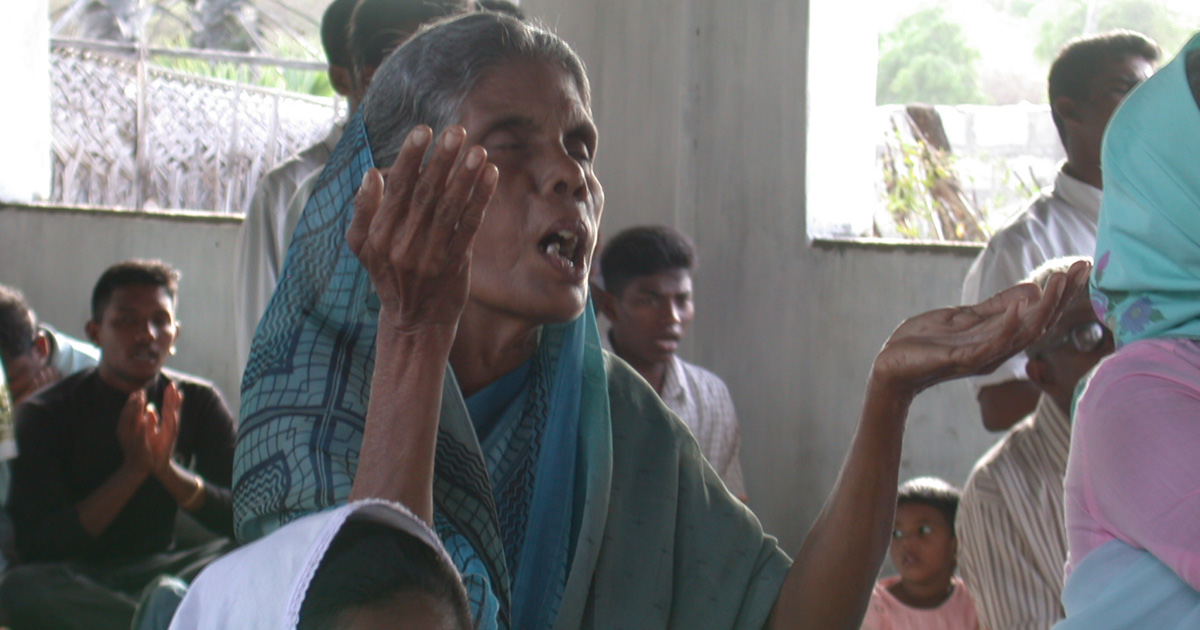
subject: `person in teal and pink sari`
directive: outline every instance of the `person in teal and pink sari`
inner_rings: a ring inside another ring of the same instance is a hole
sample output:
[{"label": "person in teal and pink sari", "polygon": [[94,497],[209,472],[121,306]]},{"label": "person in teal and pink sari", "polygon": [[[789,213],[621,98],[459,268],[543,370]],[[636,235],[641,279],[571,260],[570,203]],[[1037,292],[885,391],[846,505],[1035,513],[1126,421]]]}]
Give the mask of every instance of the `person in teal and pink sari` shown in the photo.
[{"label": "person in teal and pink sari", "polygon": [[1063,600],[1067,619],[1056,626],[1058,630],[1136,628],[1200,628],[1200,164],[1200,35],[1195,35],[1176,58],[1126,98],[1106,131],[1102,155],[1105,189],[1099,224],[1096,263],[1091,282],[1093,306],[1115,335],[1118,349],[1095,369],[1077,403],[1065,485],[1065,511],[1069,554]]}]

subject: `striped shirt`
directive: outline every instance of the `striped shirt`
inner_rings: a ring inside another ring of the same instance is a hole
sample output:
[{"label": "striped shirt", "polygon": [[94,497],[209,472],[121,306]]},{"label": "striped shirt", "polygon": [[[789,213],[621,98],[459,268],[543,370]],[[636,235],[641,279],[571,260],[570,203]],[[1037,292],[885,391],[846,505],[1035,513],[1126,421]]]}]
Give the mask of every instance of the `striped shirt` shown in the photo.
[{"label": "striped shirt", "polygon": [[738,497],[746,496],[739,454],[740,448],[740,432],[737,417],[728,388],[720,378],[711,372],[674,356],[664,375],[661,397],[665,404],[685,422],[697,440],[702,452],[732,494]]},{"label": "striped shirt", "polygon": [[1034,413],[1018,424],[979,460],[964,489],[956,518],[959,569],[974,598],[982,628],[994,630],[1033,629],[1045,630],[1065,616],[1060,600],[1063,585],[1067,546],[1064,519],[1064,479],[1070,443],[1070,418],[1049,398],[1043,394]]}]

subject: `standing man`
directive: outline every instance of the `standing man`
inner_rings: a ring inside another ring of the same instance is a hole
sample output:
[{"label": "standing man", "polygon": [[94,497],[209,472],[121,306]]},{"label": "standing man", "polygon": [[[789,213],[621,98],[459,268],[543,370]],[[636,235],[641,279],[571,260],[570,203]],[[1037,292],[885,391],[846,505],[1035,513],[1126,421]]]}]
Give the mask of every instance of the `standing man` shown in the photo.
[{"label": "standing man", "polygon": [[696,258],[694,247],[685,236],[667,227],[634,227],[621,232],[606,245],[599,259],[604,288],[595,292],[600,308],[611,324],[608,338],[614,352],[633,367],[657,392],[665,404],[685,422],[699,443],[702,452],[733,494],[744,502],[746,497],[739,455],[740,436],[737,418],[727,386],[718,376],[698,366],[683,361],[675,353],[694,317],[691,274]]},{"label": "standing man", "polygon": [[[304,149],[270,171],[260,181],[248,208],[238,237],[235,264],[236,273],[234,294],[236,346],[240,365],[244,365],[257,324],[275,288],[291,234],[286,225],[288,203],[303,180],[324,167],[342,135],[344,123],[333,124],[325,140]],[[355,91],[348,42],[350,19],[357,0],[334,0],[324,12],[321,24],[321,39],[328,61],[328,76],[335,91],[348,99],[351,115],[357,107],[362,95]]]},{"label": "standing man", "polygon": [[[1059,321],[1026,350],[1028,379],[1042,391],[1035,412],[1012,428],[1007,435],[981,458],[970,475],[962,495],[957,523],[959,569],[973,596],[982,628],[993,630],[1046,629],[1065,616],[1061,600],[1067,551],[1064,511],[1064,485],[1071,431],[1070,406],[1078,383],[1102,358],[1113,351],[1113,335],[1098,321],[1086,291],[1072,301]],[[1052,273],[1067,269],[1080,258],[1062,258],[1042,264],[1030,280],[1043,286]]]},{"label": "standing man", "polygon": [[[1155,42],[1140,34],[1121,30],[1073,40],[1064,47],[1052,65],[1049,76],[1049,97],[1053,118],[1067,156],[1058,173],[1053,189],[1042,194],[993,237],[968,271],[963,288],[963,303],[974,303],[1019,282],[1048,259],[1094,254],[1102,185],[1100,166],[1101,141],[1108,121],[1127,93],[1152,74],[1161,51]],[[990,374],[969,380],[980,406],[984,427],[991,431],[1004,431],[1034,410],[1041,391],[1025,377],[1025,357],[1017,354]]]},{"label": "standing man", "polygon": [[[248,209],[238,243],[235,285],[235,325],[239,366],[245,366],[258,323],[275,289],[291,239],[315,182],[341,137],[343,125],[338,124],[323,142],[307,149],[265,176]],[[376,69],[393,50],[413,35],[423,24],[474,8],[473,0],[334,0],[322,18],[322,43],[328,57],[330,79],[338,93],[347,97],[352,117],[365,95]]]},{"label": "standing man", "polygon": [[163,363],[173,353],[180,326],[174,316],[178,273],[161,262],[127,261],[107,269],[94,288],[88,336],[101,350],[99,367],[78,372],[33,395],[16,409],[18,455],[13,464],[9,512],[13,520],[19,563],[0,583],[0,598],[13,630],[52,628],[129,629],[138,595],[148,583],[165,573],[189,579],[229,544],[225,539],[192,549],[177,548],[173,533],[177,512],[183,509],[216,534],[232,536],[231,476],[235,438],[234,420],[213,385],[163,371]]}]

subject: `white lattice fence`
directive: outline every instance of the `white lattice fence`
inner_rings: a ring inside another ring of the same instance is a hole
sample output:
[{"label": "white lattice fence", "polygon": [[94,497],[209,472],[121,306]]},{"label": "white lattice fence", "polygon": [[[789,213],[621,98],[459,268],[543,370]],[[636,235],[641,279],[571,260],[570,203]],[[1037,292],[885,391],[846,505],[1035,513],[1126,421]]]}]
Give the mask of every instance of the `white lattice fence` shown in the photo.
[{"label": "white lattice fence", "polygon": [[231,214],[243,212],[258,180],[265,172],[292,153],[321,139],[338,114],[335,101],[184,74],[141,61],[137,54],[98,50],[84,45],[55,42],[51,56],[54,183],[51,200],[62,203],[141,208],[199,209]]}]

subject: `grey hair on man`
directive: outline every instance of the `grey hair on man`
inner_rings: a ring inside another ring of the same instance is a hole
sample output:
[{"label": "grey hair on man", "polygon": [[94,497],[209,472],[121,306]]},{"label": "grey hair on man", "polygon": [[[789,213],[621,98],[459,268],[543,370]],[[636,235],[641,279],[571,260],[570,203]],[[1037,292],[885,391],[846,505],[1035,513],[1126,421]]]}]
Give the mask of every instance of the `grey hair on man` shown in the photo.
[{"label": "grey hair on man", "polygon": [[375,74],[363,104],[364,123],[368,131],[375,166],[386,167],[394,161],[411,129],[420,124],[429,125],[437,135],[444,128],[458,121],[461,104],[480,78],[490,69],[512,59],[528,59],[560,64],[573,76],[585,106],[590,107],[590,87],[582,60],[566,42],[546,29],[499,13],[479,12],[430,24],[386,59]]}]

